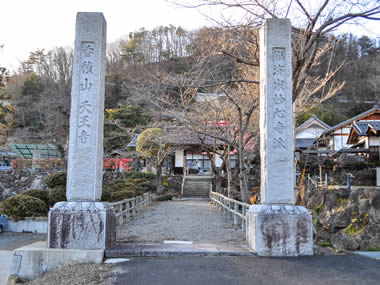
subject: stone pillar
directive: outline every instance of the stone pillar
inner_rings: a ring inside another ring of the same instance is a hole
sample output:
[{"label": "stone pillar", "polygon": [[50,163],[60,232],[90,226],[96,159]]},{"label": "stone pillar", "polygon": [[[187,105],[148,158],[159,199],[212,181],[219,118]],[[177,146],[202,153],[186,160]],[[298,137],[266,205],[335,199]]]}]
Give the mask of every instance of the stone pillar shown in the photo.
[{"label": "stone pillar", "polygon": [[294,205],[294,187],[295,183],[294,166],[294,136],[292,98],[292,76],[291,25],[289,20],[281,19],[266,19],[264,24],[260,31],[260,131],[261,181],[261,205],[252,205],[249,209],[247,216],[247,240],[250,247],[262,256],[286,256],[313,255],[312,218],[309,212],[303,207]]},{"label": "stone pillar", "polygon": [[99,202],[102,193],[103,149],[104,105],[105,73],[106,29],[106,22],[102,13],[78,13],[76,21],[76,35],[75,40],[71,103],[70,131],[66,195],[68,202],[59,202],[49,211],[48,248],[71,248],[88,249],[105,248],[111,245],[115,238],[115,217],[112,209],[105,203]]}]

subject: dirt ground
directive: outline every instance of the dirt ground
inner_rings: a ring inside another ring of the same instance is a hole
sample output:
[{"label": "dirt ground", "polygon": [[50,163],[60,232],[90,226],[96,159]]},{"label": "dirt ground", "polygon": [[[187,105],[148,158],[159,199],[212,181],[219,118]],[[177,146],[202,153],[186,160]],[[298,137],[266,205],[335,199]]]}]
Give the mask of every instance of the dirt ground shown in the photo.
[{"label": "dirt ground", "polygon": [[160,202],[156,202],[119,227],[117,231],[117,240],[120,242],[137,242],[142,243],[147,242],[160,243],[166,240],[177,240],[192,241],[195,243],[203,243],[226,244],[236,245],[245,244],[245,233],[241,230],[240,226],[233,225],[233,220],[225,217],[219,209],[208,201],[202,200],[175,200],[177,201]]},{"label": "dirt ground", "polygon": [[28,282],[19,278],[10,278],[7,285],[21,284],[36,285],[89,285],[112,284],[114,281],[116,272],[115,271],[115,264],[76,264],[74,265],[66,265],[61,267],[54,271],[48,272],[36,279]]}]

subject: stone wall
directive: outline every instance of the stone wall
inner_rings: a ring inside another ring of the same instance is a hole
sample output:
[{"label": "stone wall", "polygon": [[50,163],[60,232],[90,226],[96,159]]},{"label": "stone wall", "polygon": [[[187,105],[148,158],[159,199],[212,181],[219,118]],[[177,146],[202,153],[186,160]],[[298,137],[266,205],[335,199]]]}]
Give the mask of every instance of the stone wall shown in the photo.
[{"label": "stone wall", "polygon": [[46,176],[52,173],[58,171],[53,169],[47,170],[36,170],[20,169],[16,169],[18,170],[0,171],[0,202],[8,197],[9,197],[30,189],[46,189],[47,187],[43,181]]},{"label": "stone wall", "polygon": [[333,190],[329,190],[325,188],[319,189],[315,189],[311,183],[308,183],[305,192],[305,205],[313,213],[314,231],[314,244],[322,246],[330,246],[334,248],[338,251],[347,251],[375,249],[380,250],[380,190],[368,187],[350,191],[346,189]]}]

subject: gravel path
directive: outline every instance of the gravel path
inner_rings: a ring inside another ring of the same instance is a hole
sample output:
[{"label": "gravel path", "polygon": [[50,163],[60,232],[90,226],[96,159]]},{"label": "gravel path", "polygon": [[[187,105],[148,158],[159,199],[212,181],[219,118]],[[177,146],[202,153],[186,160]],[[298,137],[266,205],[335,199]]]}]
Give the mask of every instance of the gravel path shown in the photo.
[{"label": "gravel path", "polygon": [[117,237],[117,241],[140,242],[153,242],[158,243],[167,240],[174,240],[193,241],[196,243],[221,243],[238,245],[245,244],[245,234],[227,218],[223,217],[222,212],[208,201],[191,200],[185,201],[175,200],[177,201],[157,202],[153,203],[150,207],[145,209],[136,216],[118,228]]}]

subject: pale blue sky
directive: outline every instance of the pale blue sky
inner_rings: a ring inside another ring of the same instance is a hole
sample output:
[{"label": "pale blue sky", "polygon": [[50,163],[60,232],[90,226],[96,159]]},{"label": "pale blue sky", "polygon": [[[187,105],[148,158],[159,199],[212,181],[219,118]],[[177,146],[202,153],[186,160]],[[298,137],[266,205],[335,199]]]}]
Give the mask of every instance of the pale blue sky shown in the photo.
[{"label": "pale blue sky", "polygon": [[0,10],[1,27],[0,32],[0,45],[5,45],[0,51],[0,63],[12,70],[17,68],[19,60],[25,60],[31,51],[44,48],[48,49],[57,46],[73,46],[75,29],[75,19],[77,11],[96,12],[103,12],[107,22],[107,42],[111,42],[125,35],[142,27],[152,29],[160,25],[167,25],[171,24],[189,29],[195,29],[209,24],[196,10],[175,7],[163,0],[67,0],[63,1],[51,0],[8,0],[1,3]]}]

